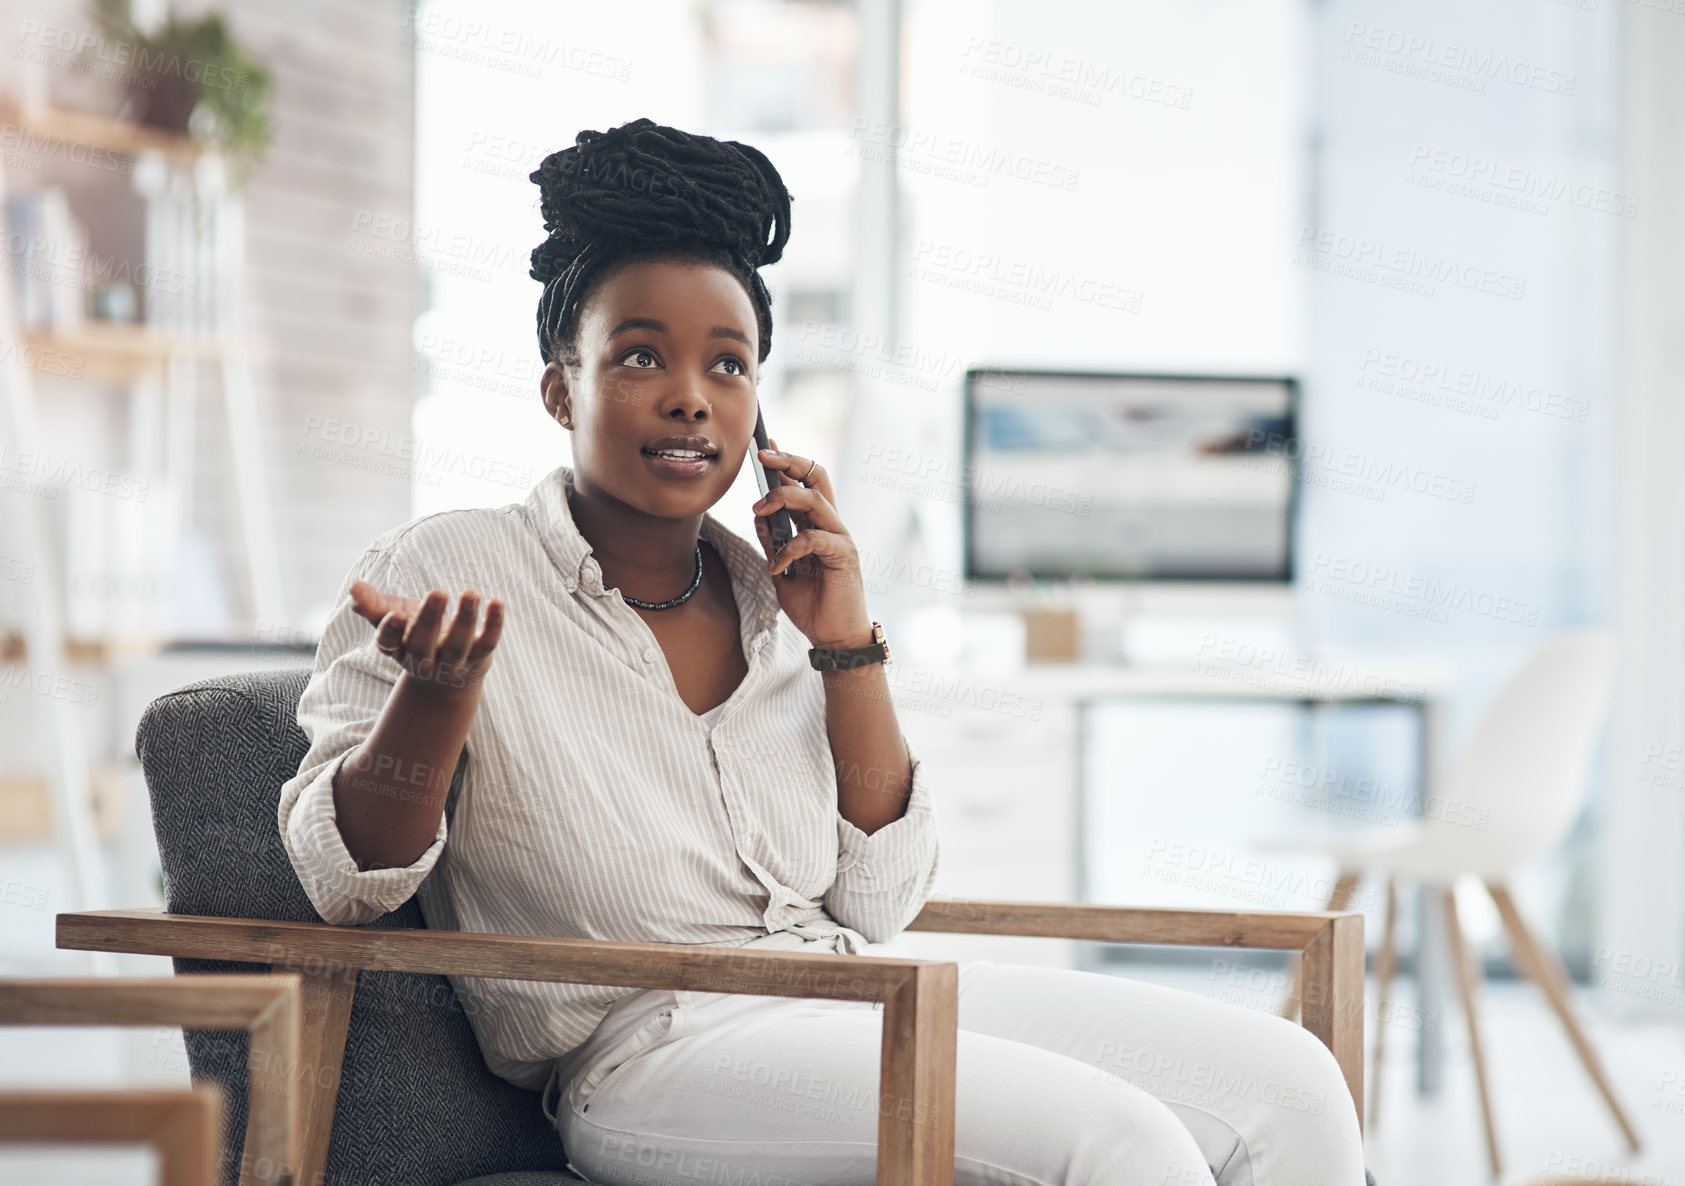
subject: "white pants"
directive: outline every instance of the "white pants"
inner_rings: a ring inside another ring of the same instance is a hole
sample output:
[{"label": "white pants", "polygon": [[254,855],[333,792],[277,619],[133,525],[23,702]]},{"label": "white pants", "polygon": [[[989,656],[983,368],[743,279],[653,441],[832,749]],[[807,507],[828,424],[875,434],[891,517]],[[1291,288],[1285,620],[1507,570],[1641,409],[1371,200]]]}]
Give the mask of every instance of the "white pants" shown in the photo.
[{"label": "white pants", "polygon": [[[1364,1186],[1362,1146],[1354,1105],[1332,1054],[1305,1029],[1272,1015],[1129,979],[1071,970],[968,961],[959,963],[957,1075],[955,1114],[956,1185],[1052,1186]],[[873,1003],[649,989],[618,1001],[585,1045],[560,1063],[551,1084],[562,1092],[553,1116],[574,1171],[602,1186],[690,1186],[700,1183],[755,1183],[759,1186],[870,1186],[875,1180],[881,1009]],[[868,954],[901,954],[877,945]]]}]

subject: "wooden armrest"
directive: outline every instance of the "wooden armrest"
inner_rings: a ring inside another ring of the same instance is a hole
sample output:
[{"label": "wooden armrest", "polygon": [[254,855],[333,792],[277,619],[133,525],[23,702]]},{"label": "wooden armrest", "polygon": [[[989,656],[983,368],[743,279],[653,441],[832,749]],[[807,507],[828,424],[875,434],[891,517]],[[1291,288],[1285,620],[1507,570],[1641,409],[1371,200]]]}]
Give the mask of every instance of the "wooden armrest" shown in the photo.
[{"label": "wooden armrest", "polygon": [[204,1083],[187,1090],[74,1090],[0,1091],[0,1142],[85,1144],[90,1143],[146,1144],[157,1150],[159,1167],[157,1181],[164,1186],[213,1186],[217,1179],[220,1144],[221,1092],[215,1083]]},{"label": "wooden armrest", "polygon": [[279,965],[320,977],[374,970],[588,984],[888,1002],[918,972],[944,963],[889,957],[841,957],[837,955],[671,943],[627,942],[407,928],[380,928],[171,914],[157,909],[118,909],[57,915],[57,947]]},{"label": "wooden armrest", "polygon": [[1216,909],[1167,908],[1055,903],[1030,903],[932,898],[906,929],[921,931],[1052,937],[1120,943],[1227,947],[1303,951],[1329,924],[1341,918],[1362,917],[1354,912],[1240,912]]},{"label": "wooden armrest", "polygon": [[662,943],[641,943],[174,915],[154,908],[58,914],[56,920],[57,947],[269,964],[303,974],[306,1065],[316,1072],[299,1076],[304,1123],[299,1181],[316,1181],[325,1161],[357,972],[363,969],[588,984],[875,1001],[883,1003],[883,1039],[880,1065],[878,1171],[879,1186],[952,1186],[954,1081],[957,1037],[957,965],[951,962]]},{"label": "wooden armrest", "polygon": [[240,1183],[287,1183],[300,1154],[297,1097],[285,1072],[299,1063],[303,978],[296,974],[153,978],[0,978],[0,1025],[152,1025],[211,1030],[236,1029],[249,1031],[248,1084],[248,1118]]},{"label": "wooden armrest", "polygon": [[1365,953],[1362,914],[1354,911],[1285,913],[1053,903],[1024,903],[932,898],[906,929],[919,931],[1053,937],[1107,942],[1288,950],[1301,953],[1302,1024],[1328,1046],[1341,1066],[1361,1124],[1365,1113],[1363,1055]]}]

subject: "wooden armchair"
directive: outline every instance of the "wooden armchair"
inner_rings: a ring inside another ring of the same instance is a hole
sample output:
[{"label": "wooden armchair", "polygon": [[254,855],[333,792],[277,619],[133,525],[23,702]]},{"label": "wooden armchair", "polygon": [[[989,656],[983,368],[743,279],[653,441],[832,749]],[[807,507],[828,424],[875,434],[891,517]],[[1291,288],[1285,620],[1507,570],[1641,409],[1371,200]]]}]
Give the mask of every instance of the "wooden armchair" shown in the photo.
[{"label": "wooden armchair", "polygon": [[[301,977],[287,975],[230,975],[162,978],[0,978],[0,1026],[172,1026],[240,1030],[249,1035],[247,1156],[259,1179],[274,1182],[299,1162],[297,1099],[286,1073],[300,1062]],[[212,1186],[221,1146],[222,1094],[216,1082],[202,1082],[190,1090],[43,1090],[0,1092],[0,1141],[39,1143],[148,1143],[157,1151],[162,1186]]]},{"label": "wooden armchair", "polygon": [[151,1146],[158,1160],[158,1186],[215,1186],[217,1127],[220,1116],[220,1089],[212,1082],[186,1090],[70,1090],[0,1091],[0,1143],[69,1145],[112,1144]]},{"label": "wooden armchair", "polygon": [[[137,741],[151,796],[170,909],[98,911],[58,916],[59,947],[172,956],[179,972],[251,971],[254,964],[298,973],[304,981],[303,1048],[296,1077],[302,1130],[295,1183],[401,1181],[423,1186],[544,1186],[573,1180],[559,1138],[530,1093],[490,1074],[448,979],[452,975],[878,1001],[883,1004],[878,1181],[906,1186],[951,1186],[958,966],[951,962],[649,943],[630,943],[428,930],[414,900],[366,927],[336,927],[317,921],[281,845],[274,822],[280,785],[295,773],[307,745],[295,711],[309,672],[292,669],[201,681],[154,701],[141,720]],[[1302,952],[1305,1026],[1329,1046],[1341,1066],[1361,1117],[1364,950],[1360,913],[1277,914],[934,899],[908,927],[913,930],[1047,936],[1113,942],[1277,949]],[[224,1182],[258,1180],[232,1159],[241,1139],[244,1066],[238,1035],[192,1033],[187,1044],[195,1075],[221,1082],[231,1110]]]}]

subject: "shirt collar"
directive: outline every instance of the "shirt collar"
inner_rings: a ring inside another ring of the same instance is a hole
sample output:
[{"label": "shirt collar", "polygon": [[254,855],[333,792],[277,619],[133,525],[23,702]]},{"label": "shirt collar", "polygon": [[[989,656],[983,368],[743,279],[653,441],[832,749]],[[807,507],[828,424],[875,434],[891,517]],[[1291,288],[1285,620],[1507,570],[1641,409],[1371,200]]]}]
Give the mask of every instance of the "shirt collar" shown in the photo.
[{"label": "shirt collar", "polygon": [[[543,477],[524,500],[527,519],[570,592],[580,591],[596,597],[618,596],[618,591],[604,586],[600,566],[592,554],[593,548],[580,532],[572,516],[567,496],[573,485],[573,467],[562,464]],[[728,529],[710,513],[704,512],[699,533],[722,557],[733,579],[739,613],[750,637],[772,628],[781,609],[758,543],[753,544]]]}]

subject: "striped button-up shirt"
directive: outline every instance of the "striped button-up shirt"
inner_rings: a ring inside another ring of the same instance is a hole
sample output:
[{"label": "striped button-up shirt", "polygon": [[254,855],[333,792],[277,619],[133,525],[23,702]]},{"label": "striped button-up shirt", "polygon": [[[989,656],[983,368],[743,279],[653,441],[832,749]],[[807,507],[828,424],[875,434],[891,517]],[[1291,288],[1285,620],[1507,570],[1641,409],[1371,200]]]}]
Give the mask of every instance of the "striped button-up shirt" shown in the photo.
[{"label": "striped button-up shirt", "polygon": [[[299,772],[282,787],[277,824],[306,894],[326,922],[347,926],[371,922],[416,894],[429,928],[480,932],[856,953],[897,936],[933,893],[939,845],[927,772],[910,746],[912,786],[903,816],[867,835],[840,814],[822,677],[807,661],[809,642],[780,610],[761,549],[705,514],[700,530],[730,571],[748,672],[711,724],[684,704],[654,633],[602,575],[567,506],[573,470],[565,465],[546,475],[520,504],[426,515],[380,535],[352,567],[325,629],[297,715],[310,743]],[[359,871],[337,829],[332,782],[340,766],[372,731],[402,667],[376,647],[374,630],[352,607],[348,588],[359,578],[388,593],[420,597],[437,587],[450,597],[446,621],[466,589],[505,601],[505,623],[433,843],[411,866]],[[588,1038],[611,1003],[636,989],[452,976],[491,1070],[519,1086],[540,1089],[554,1063]]]}]

